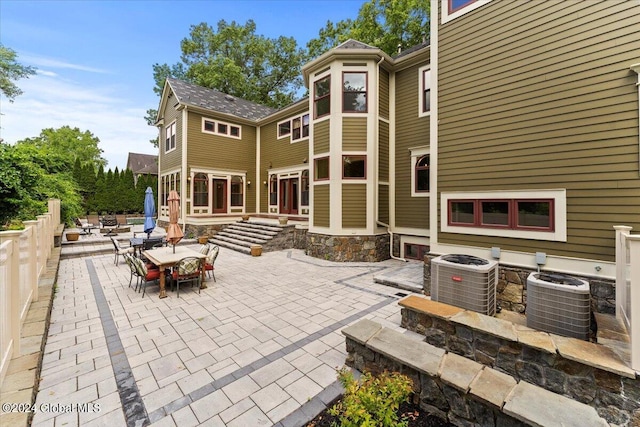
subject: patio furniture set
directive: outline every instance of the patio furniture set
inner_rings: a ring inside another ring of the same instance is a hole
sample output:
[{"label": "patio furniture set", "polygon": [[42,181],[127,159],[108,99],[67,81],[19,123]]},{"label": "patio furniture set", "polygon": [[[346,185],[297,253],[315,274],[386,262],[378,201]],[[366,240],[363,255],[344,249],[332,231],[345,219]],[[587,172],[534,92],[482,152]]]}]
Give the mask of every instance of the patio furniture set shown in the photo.
[{"label": "patio furniture set", "polygon": [[146,293],[146,288],[149,283],[158,283],[160,288],[159,297],[163,298],[167,297],[165,287],[168,279],[172,290],[175,286],[177,291],[176,295],[179,299],[180,285],[190,284],[198,286],[198,293],[203,289],[207,288],[205,281],[207,272],[215,280],[214,265],[219,252],[219,246],[208,243],[202,245],[199,251],[182,246],[169,247],[163,238],[154,238],[144,239],[135,237],[130,240],[131,247],[123,248],[115,238],[111,237],[114,247],[114,263],[118,266],[119,256],[122,255],[130,269],[130,276],[129,287],[131,287],[134,277],[136,277],[135,292],[142,290],[142,298]]}]

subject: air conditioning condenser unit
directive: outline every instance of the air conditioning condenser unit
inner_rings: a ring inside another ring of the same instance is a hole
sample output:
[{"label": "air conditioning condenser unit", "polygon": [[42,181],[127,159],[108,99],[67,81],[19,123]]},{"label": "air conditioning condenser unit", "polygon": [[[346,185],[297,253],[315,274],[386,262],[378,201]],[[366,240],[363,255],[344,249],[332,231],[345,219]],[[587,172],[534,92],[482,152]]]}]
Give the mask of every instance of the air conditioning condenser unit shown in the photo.
[{"label": "air conditioning condenser unit", "polygon": [[588,282],[574,277],[555,273],[534,273],[529,274],[527,281],[527,295],[526,322],[528,327],[564,336],[588,340],[590,333],[590,291]]},{"label": "air conditioning condenser unit", "polygon": [[496,314],[496,291],[498,276],[498,263],[492,260],[488,260],[469,255],[457,254],[448,254],[431,259],[431,299],[437,301],[492,316]]}]

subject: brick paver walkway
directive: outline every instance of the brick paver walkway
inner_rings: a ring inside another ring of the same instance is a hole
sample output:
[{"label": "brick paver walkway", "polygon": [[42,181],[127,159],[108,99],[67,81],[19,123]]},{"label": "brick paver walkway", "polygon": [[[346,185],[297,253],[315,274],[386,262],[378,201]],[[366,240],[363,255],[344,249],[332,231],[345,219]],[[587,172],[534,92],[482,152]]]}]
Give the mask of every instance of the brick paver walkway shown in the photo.
[{"label": "brick paver walkway", "polygon": [[399,261],[338,264],[308,257],[298,250],[265,253],[260,257],[251,257],[222,248],[216,264],[216,281],[207,280],[208,288],[200,293],[187,287],[177,299],[172,291],[167,299],[159,300],[157,287],[150,286],[144,299],[129,286],[129,269],[125,263],[114,266],[112,254],[65,259],[61,261],[33,422],[34,426],[148,425],[161,426],[299,426],[311,418],[341,392],[334,370],[344,364],[346,352],[341,328],[365,317],[400,331],[399,289],[373,283],[373,276],[400,265]]}]

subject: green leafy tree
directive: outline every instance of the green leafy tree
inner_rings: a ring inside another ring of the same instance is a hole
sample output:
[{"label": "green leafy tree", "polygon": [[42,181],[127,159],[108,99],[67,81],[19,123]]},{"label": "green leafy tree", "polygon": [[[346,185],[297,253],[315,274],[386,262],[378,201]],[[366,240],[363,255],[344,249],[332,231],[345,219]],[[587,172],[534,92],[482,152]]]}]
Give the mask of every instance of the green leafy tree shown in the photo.
[{"label": "green leafy tree", "polygon": [[[161,95],[167,77],[179,78],[207,88],[212,88],[237,97],[264,105],[278,108],[292,103],[302,85],[300,69],[306,59],[305,51],[298,46],[294,38],[281,36],[273,39],[256,34],[256,23],[250,19],[243,25],[233,21],[229,23],[221,19],[215,29],[206,23],[191,26],[189,36],[181,41],[181,62],[172,65],[160,64],[153,64],[153,73],[155,82],[154,93]],[[157,110],[149,109],[145,118],[148,124],[154,124],[157,116]],[[152,141],[157,147],[157,140]]]},{"label": "green leafy tree", "polygon": [[68,224],[72,224],[73,218],[78,216],[82,211],[81,198],[70,167],[63,171],[64,158],[54,153],[48,153],[29,144],[17,144],[13,146],[0,143],[0,225],[12,219],[29,220],[47,211],[47,201],[51,198],[57,198],[61,200],[61,219]]},{"label": "green leafy tree", "polygon": [[429,26],[430,4],[429,0],[371,0],[364,3],[360,9],[357,18],[353,20],[349,19],[334,23],[330,21],[321,29],[317,38],[310,40],[307,44],[309,58],[315,58],[330,49],[351,38],[370,45],[378,47],[391,56],[396,53],[399,46],[407,48],[424,42],[429,33]]},{"label": "green leafy tree", "polygon": [[71,170],[74,166],[76,159],[80,160],[81,165],[89,163],[96,167],[101,165],[106,166],[107,162],[102,156],[103,150],[99,148],[99,139],[88,131],[82,131],[78,128],[72,128],[68,126],[64,126],[58,129],[49,128],[42,130],[39,136],[34,138],[27,138],[17,143],[22,144],[31,144],[46,153],[51,153],[61,158],[65,170]]},{"label": "green leafy tree", "polygon": [[9,102],[13,102],[15,98],[23,93],[14,82],[20,79],[28,77],[36,73],[36,69],[32,67],[22,65],[16,61],[17,55],[15,51],[0,44],[0,93],[7,97]]}]

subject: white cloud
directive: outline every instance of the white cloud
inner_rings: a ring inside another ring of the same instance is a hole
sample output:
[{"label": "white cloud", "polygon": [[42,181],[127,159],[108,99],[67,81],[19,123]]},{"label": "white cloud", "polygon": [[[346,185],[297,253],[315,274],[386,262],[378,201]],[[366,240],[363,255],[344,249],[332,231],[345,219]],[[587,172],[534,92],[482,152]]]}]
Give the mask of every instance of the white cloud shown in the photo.
[{"label": "white cloud", "polygon": [[144,119],[146,108],[127,98],[126,88],[110,86],[99,86],[88,83],[81,84],[64,80],[54,73],[44,72],[17,83],[24,93],[16,98],[14,103],[9,103],[3,98],[0,107],[0,136],[5,142],[12,143],[26,138],[38,136],[43,128],[58,128],[66,125],[89,131],[100,140],[99,146],[103,151],[103,157],[108,160],[108,168],[125,168],[128,152],[134,152],[152,154],[157,154],[157,150],[148,141],[158,136],[156,128],[147,125]]},{"label": "white cloud", "polygon": [[106,70],[100,69],[79,64],[75,64],[55,59],[39,56],[27,54],[22,54],[20,57],[20,61],[38,67],[45,67],[61,69],[69,69],[94,73],[99,73],[103,74],[110,73]]}]

